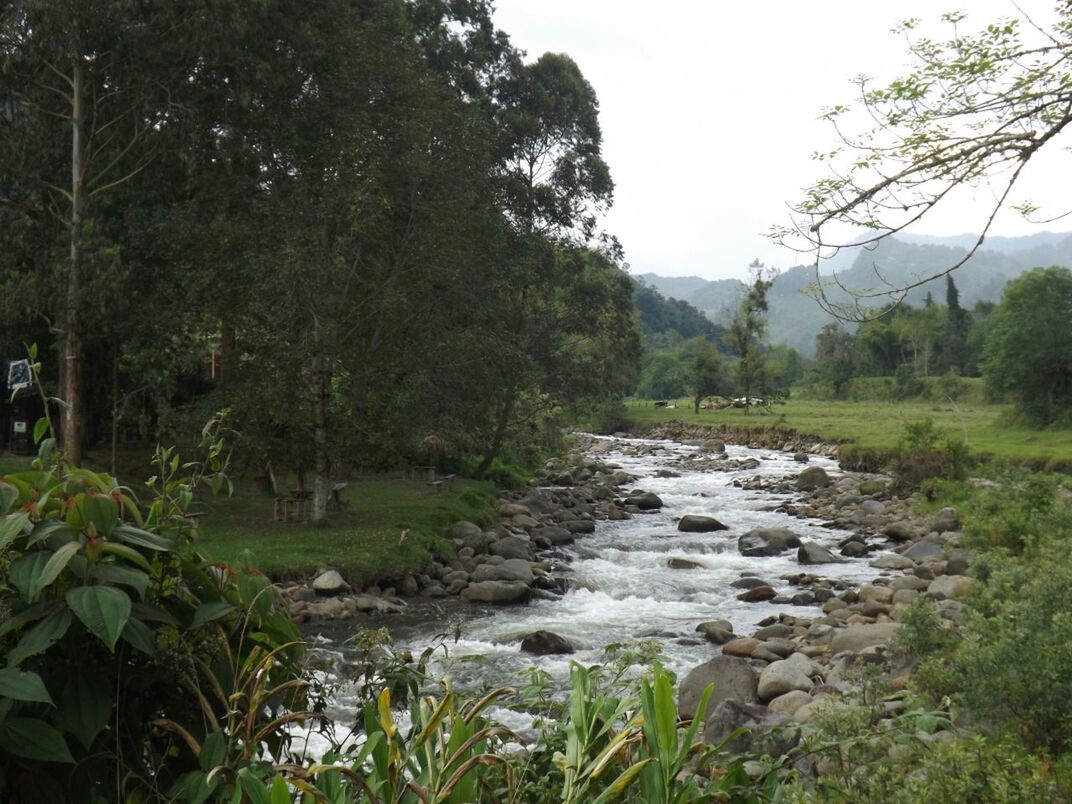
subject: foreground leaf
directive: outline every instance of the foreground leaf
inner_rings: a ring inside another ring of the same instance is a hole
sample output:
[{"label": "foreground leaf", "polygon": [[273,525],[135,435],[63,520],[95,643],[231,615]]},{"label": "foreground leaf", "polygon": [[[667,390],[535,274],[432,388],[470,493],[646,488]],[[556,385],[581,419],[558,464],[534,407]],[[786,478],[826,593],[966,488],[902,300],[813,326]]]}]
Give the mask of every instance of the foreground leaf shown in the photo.
[{"label": "foreground leaf", "polygon": [[74,760],[61,733],[51,725],[39,719],[23,717],[9,717],[0,724],[0,747],[11,754],[28,759],[43,761],[73,764]]},{"label": "foreground leaf", "polygon": [[91,633],[95,634],[112,652],[130,616],[131,610],[131,600],[127,594],[115,587],[91,586],[82,586],[68,592],[66,599],[71,609]]}]

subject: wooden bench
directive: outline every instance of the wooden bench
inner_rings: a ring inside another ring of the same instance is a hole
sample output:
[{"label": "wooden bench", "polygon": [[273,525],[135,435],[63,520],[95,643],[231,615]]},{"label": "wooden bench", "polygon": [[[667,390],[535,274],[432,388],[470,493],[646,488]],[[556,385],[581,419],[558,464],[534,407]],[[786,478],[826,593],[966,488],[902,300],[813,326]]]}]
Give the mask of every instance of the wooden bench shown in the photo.
[{"label": "wooden bench", "polygon": [[444,480],[436,480],[432,481],[428,481],[427,484],[432,489],[432,493],[437,494],[441,494],[444,488],[445,482]]}]

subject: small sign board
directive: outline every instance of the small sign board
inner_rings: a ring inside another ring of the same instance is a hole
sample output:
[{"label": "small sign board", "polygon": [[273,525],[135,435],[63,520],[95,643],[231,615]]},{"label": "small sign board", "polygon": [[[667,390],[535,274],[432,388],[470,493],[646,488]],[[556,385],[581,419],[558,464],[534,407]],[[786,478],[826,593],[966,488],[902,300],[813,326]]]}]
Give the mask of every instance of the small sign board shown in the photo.
[{"label": "small sign board", "polygon": [[13,430],[15,434],[25,434],[27,431],[27,421],[19,421],[17,420],[13,422]]},{"label": "small sign board", "polygon": [[13,394],[31,385],[33,376],[33,372],[29,360],[23,360],[13,361],[8,364],[8,368],[7,385],[9,393]]}]

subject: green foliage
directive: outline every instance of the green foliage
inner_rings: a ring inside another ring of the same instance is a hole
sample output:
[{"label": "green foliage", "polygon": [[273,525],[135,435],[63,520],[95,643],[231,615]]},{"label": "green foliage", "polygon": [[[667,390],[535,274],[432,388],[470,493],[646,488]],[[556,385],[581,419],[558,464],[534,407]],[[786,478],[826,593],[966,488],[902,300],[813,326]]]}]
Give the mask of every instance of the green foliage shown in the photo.
[{"label": "green foliage", "polygon": [[244,564],[211,566],[191,549],[192,521],[185,514],[194,489],[222,479],[221,444],[214,425],[206,429],[205,458],[184,464],[173,450],[158,451],[157,497],[147,511],[110,476],[39,459],[33,470],[0,476],[0,548],[8,568],[0,581],[0,607],[7,615],[0,629],[0,650],[6,665],[0,672],[0,784],[13,799],[26,795],[26,779],[35,777],[34,800],[76,802],[115,798],[139,800],[169,795],[203,801],[193,790],[232,792],[235,771],[262,774],[282,760],[288,745],[283,724],[310,715],[302,711],[308,683],[300,678],[303,650],[296,631],[267,579]]},{"label": "green foliage", "polygon": [[1031,422],[1040,426],[1066,422],[1072,403],[1072,337],[1067,323],[1072,319],[1072,270],[1054,267],[1034,270],[1009,283],[995,315],[996,321],[987,340],[987,359],[983,371],[989,388],[996,392],[1009,393],[1016,401],[1018,410]]}]

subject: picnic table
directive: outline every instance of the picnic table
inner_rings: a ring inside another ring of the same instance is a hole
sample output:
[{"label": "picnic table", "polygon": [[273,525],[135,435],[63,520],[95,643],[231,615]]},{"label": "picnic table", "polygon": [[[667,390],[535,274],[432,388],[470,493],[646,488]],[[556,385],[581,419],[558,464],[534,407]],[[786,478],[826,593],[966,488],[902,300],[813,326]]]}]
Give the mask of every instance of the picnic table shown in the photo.
[{"label": "picnic table", "polygon": [[433,483],[436,479],[436,466],[411,466],[409,472],[409,476],[412,481],[418,479]]}]

